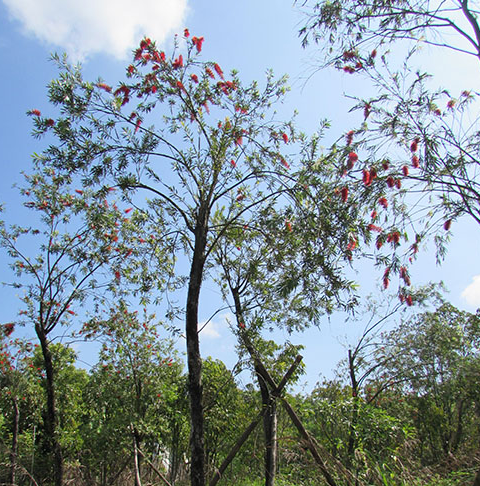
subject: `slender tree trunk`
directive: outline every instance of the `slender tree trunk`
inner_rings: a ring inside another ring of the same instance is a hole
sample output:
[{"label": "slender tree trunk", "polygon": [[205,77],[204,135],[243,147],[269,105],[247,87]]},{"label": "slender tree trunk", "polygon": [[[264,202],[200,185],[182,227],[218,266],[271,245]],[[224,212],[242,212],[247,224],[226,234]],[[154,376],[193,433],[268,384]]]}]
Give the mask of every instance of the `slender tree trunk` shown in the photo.
[{"label": "slender tree trunk", "polygon": [[349,429],[348,452],[348,467],[351,468],[353,462],[356,445],[356,431],[358,419],[358,409],[359,405],[358,400],[358,383],[356,378],[355,365],[355,357],[350,348],[348,352],[349,366],[349,370],[351,382],[353,404]]},{"label": "slender tree trunk", "polygon": [[135,482],[134,481],[135,486],[142,486],[141,479],[140,467],[139,446],[139,441],[137,433],[132,426],[133,449],[134,466]]},{"label": "slender tree trunk", "polygon": [[54,482],[55,486],[63,486],[63,458],[61,446],[58,440],[58,415],[56,407],[56,402],[54,376],[53,362],[46,334],[41,326],[37,325],[35,330],[40,341],[44,362],[46,377],[47,408],[44,421],[46,438],[49,448],[53,455],[53,464]]},{"label": "slender tree trunk", "polygon": [[260,388],[262,400],[262,407],[268,408],[266,413],[263,418],[263,423],[265,446],[265,459],[264,463],[265,469],[265,486],[274,486],[277,463],[277,447],[276,443],[277,439],[277,415],[276,402],[275,400],[271,401],[271,394],[263,378],[257,372],[257,376]]},{"label": "slender tree trunk", "polygon": [[189,390],[191,421],[191,436],[190,440],[191,458],[191,486],[205,486],[205,459],[204,426],[203,396],[202,383],[202,363],[199,346],[198,323],[198,313],[199,299],[205,261],[206,236],[207,232],[206,217],[206,211],[200,211],[195,232],[195,242],[190,274],[186,308],[186,331]]},{"label": "slender tree trunk", "polygon": [[11,485],[16,485],[16,472],[17,464],[18,444],[19,423],[20,413],[17,399],[15,396],[12,400],[13,406],[12,434],[12,443],[10,455],[10,481]]}]

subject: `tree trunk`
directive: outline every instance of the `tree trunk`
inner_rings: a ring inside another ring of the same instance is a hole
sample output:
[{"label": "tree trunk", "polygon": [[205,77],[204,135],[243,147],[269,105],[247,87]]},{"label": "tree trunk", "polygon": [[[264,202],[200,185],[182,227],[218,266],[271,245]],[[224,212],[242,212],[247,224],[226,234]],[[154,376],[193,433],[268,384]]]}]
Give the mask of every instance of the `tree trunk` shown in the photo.
[{"label": "tree trunk", "polygon": [[277,439],[277,415],[276,402],[275,400],[271,401],[271,394],[263,378],[257,372],[257,376],[260,388],[262,400],[262,407],[267,408],[267,411],[263,418],[263,422],[265,446],[265,455],[264,459],[265,473],[265,486],[274,486],[277,463],[277,447],[276,443]]},{"label": "tree trunk", "polygon": [[199,346],[198,323],[198,313],[199,299],[205,261],[206,236],[207,230],[205,217],[201,210],[195,230],[195,243],[191,266],[186,307],[186,331],[189,390],[191,421],[191,435],[190,439],[191,459],[191,486],[205,486],[205,456],[204,433],[203,394],[201,377],[202,373],[202,363]]},{"label": "tree trunk", "polygon": [[17,462],[18,444],[19,422],[20,414],[17,399],[16,397],[12,398],[13,406],[12,434],[12,443],[10,455],[10,481],[11,485],[16,485],[16,474]]},{"label": "tree trunk", "polygon": [[358,419],[358,383],[356,378],[355,363],[355,356],[349,348],[348,353],[349,369],[352,391],[352,396],[353,404],[349,429],[348,451],[347,463],[347,467],[351,468],[353,463],[356,446],[356,431]]},{"label": "tree trunk", "polygon": [[46,334],[41,326],[37,325],[35,330],[40,341],[44,362],[46,377],[47,408],[44,421],[46,438],[47,440],[48,448],[53,455],[53,473],[55,486],[63,486],[63,458],[61,446],[58,440],[58,415],[56,407],[56,402],[54,376],[53,362]]},{"label": "tree trunk", "polygon": [[135,486],[142,486],[141,479],[140,467],[139,448],[139,442],[138,435],[132,425],[133,450],[134,466],[135,483],[134,481]]}]

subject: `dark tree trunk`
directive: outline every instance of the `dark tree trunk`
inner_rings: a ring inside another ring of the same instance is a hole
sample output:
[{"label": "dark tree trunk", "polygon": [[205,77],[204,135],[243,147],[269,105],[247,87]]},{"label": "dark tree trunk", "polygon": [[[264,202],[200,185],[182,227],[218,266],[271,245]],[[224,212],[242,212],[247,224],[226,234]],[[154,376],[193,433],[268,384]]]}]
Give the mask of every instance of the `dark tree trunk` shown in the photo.
[{"label": "dark tree trunk", "polygon": [[356,447],[356,430],[358,419],[358,383],[356,378],[355,365],[355,356],[349,348],[348,354],[349,364],[349,372],[351,381],[352,393],[353,405],[350,424],[349,430],[348,451],[348,467],[350,468],[352,464]]},{"label": "dark tree trunk", "polygon": [[11,485],[15,485],[16,483],[17,453],[18,453],[18,441],[19,425],[20,413],[18,405],[17,399],[15,396],[12,400],[13,406],[12,432],[12,443],[10,455],[10,481]]},{"label": "dark tree trunk", "polygon": [[40,341],[44,362],[46,377],[47,408],[44,420],[45,432],[47,442],[47,446],[53,457],[53,473],[55,486],[63,486],[63,457],[61,447],[57,437],[58,431],[58,415],[56,407],[56,402],[54,376],[53,362],[46,334],[41,326],[37,325],[35,330]]},{"label": "dark tree trunk", "polygon": [[267,413],[263,416],[263,422],[265,446],[265,486],[274,486],[277,463],[277,414],[276,401],[274,400],[270,402],[270,393],[267,386],[261,376],[257,374],[259,381],[263,407],[268,407]]},{"label": "dark tree trunk", "polygon": [[191,266],[186,307],[186,331],[189,390],[191,421],[191,472],[191,486],[205,486],[205,460],[204,427],[203,394],[202,385],[202,363],[199,346],[198,323],[198,313],[199,299],[205,261],[205,253],[207,228],[205,214],[200,213],[195,231],[195,243]]}]

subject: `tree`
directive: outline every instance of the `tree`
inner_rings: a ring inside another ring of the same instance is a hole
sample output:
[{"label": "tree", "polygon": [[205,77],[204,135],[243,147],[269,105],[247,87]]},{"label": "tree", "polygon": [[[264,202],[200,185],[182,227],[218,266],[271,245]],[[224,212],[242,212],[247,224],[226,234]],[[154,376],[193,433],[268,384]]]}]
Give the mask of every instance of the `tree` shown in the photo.
[{"label": "tree", "polygon": [[[51,102],[59,107],[60,115],[52,124],[41,118],[36,125],[41,133],[51,132],[57,140],[37,160],[61,173],[81,175],[86,187],[106,186],[120,188],[125,199],[142,205],[150,218],[162,230],[156,238],[157,251],[176,259],[183,255],[189,262],[185,316],[191,425],[191,486],[204,486],[205,480],[204,420],[202,393],[202,364],[199,347],[198,318],[201,285],[212,268],[211,254],[228,229],[248,226],[259,207],[309,199],[308,184],[315,178],[320,179],[324,167],[315,161],[319,151],[318,137],[302,145],[303,137],[295,131],[293,123],[276,122],[272,107],[286,92],[285,79],[275,81],[270,73],[262,91],[256,82],[244,87],[234,71],[228,78],[217,63],[200,61],[199,56],[204,41],[203,37],[193,37],[185,30],[185,51],[181,53],[177,44],[170,59],[149,39],[143,39],[127,72],[127,80],[114,89],[102,81],[92,83],[82,80],[80,70],[62,62],[60,79],[51,82],[49,94]],[[168,291],[172,271],[155,263],[155,269]],[[296,150],[300,151],[297,175],[293,169],[293,159]],[[152,199],[142,203],[139,191],[149,194]],[[355,215],[355,208],[346,208],[345,213]],[[154,116],[163,115],[161,124]],[[340,206],[340,198],[336,197],[335,206]],[[293,285],[282,290],[288,294]],[[295,139],[301,146],[294,148]],[[139,99],[138,103],[131,102],[134,97]]]},{"label": "tree", "polygon": [[[170,408],[178,397],[177,389],[182,367],[172,347],[171,341],[164,338],[160,340],[154,315],[145,315],[141,319],[136,311],[130,311],[124,302],[109,310],[108,315],[103,319],[97,317],[90,320],[82,328],[82,335],[93,337],[103,342],[99,355],[99,362],[92,373],[88,393],[88,398],[91,408],[99,412],[94,419],[96,423],[95,432],[87,435],[91,451],[90,468],[98,471],[99,465],[103,465],[105,481],[109,473],[115,477],[118,472],[118,464],[124,461],[122,454],[134,458],[135,484],[141,486],[141,476],[142,450],[154,457],[164,453],[171,444],[167,438],[171,432],[170,416],[172,412]],[[88,418],[86,423],[90,423],[92,419]]]},{"label": "tree", "polygon": [[[375,94],[367,99],[353,97],[356,102],[354,109],[363,111],[364,121],[360,126],[347,132],[344,140],[339,140],[335,150],[355,154],[355,165],[347,163],[348,188],[355,191],[354,181],[370,187],[374,196],[366,207],[366,213],[372,211],[371,226],[378,234],[376,241],[377,248],[394,239],[396,253],[386,264],[386,283],[390,273],[397,273],[403,281],[399,294],[404,300],[408,297],[408,263],[414,258],[421,244],[433,235],[438,249],[439,261],[445,253],[452,223],[465,214],[480,223],[478,164],[478,120],[470,107],[475,101],[475,94],[467,89],[456,95],[442,88],[431,90],[431,76],[415,68],[415,56],[422,44],[448,48],[478,57],[480,40],[476,6],[466,1],[445,1],[435,5],[430,2],[405,0],[400,2],[350,2],[328,1],[314,2],[301,33],[303,45],[307,45],[312,39],[320,45],[326,64],[332,64],[349,74],[364,76],[371,81]],[[404,41],[409,50],[403,64],[396,61],[392,54],[399,54],[399,41]],[[401,243],[411,242],[400,257]],[[388,206],[388,228],[382,226],[386,212]],[[339,159],[339,170],[345,170],[345,164]]]},{"label": "tree", "polygon": [[[22,195],[28,199],[24,205],[35,213],[30,226],[10,225],[0,222],[0,245],[6,250],[12,261],[11,267],[15,274],[15,281],[11,286],[23,290],[22,300],[25,308],[21,309],[18,324],[31,326],[39,340],[46,377],[47,410],[45,416],[45,434],[49,452],[54,458],[54,474],[56,486],[60,486],[63,480],[63,464],[61,442],[58,436],[58,415],[55,385],[55,370],[51,347],[52,337],[59,328],[68,328],[84,303],[100,288],[103,294],[120,278],[121,269],[128,266],[128,255],[133,252],[128,239],[129,231],[125,216],[115,205],[110,206],[107,200],[108,188],[101,188],[98,194],[87,193],[75,187],[69,174],[62,175],[36,161],[34,167],[37,171],[25,176],[25,185],[21,190]],[[53,120],[44,120],[34,109],[33,114],[38,129],[52,127]],[[119,220],[123,223],[123,231],[118,231]]]}]

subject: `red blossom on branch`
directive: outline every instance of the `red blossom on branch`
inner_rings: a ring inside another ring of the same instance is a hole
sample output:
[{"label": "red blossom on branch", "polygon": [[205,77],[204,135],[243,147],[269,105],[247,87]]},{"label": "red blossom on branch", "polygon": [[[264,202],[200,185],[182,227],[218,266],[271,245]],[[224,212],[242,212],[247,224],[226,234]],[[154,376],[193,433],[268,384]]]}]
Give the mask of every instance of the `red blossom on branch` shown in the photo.
[{"label": "red blossom on branch", "polygon": [[287,134],[285,133],[283,133],[282,136],[284,142],[287,143],[288,143],[289,139]]},{"label": "red blossom on branch", "polygon": [[217,73],[221,79],[224,79],[224,74],[220,66],[216,63],[214,64],[214,68]]},{"label": "red blossom on branch", "polygon": [[343,187],[341,190],[341,197],[343,202],[346,202],[348,198],[349,191],[347,187]]},{"label": "red blossom on branch", "polygon": [[178,58],[174,60],[173,64],[173,68],[176,69],[183,67],[183,56],[180,54]]},{"label": "red blossom on branch", "polygon": [[198,53],[200,53],[202,49],[202,45],[204,41],[204,37],[194,37],[196,36],[192,37],[192,42],[193,44],[196,48]]},{"label": "red blossom on branch", "polygon": [[386,198],[384,197],[380,197],[382,198],[379,198],[378,202],[382,207],[386,209],[387,207],[388,209],[388,202]]}]

